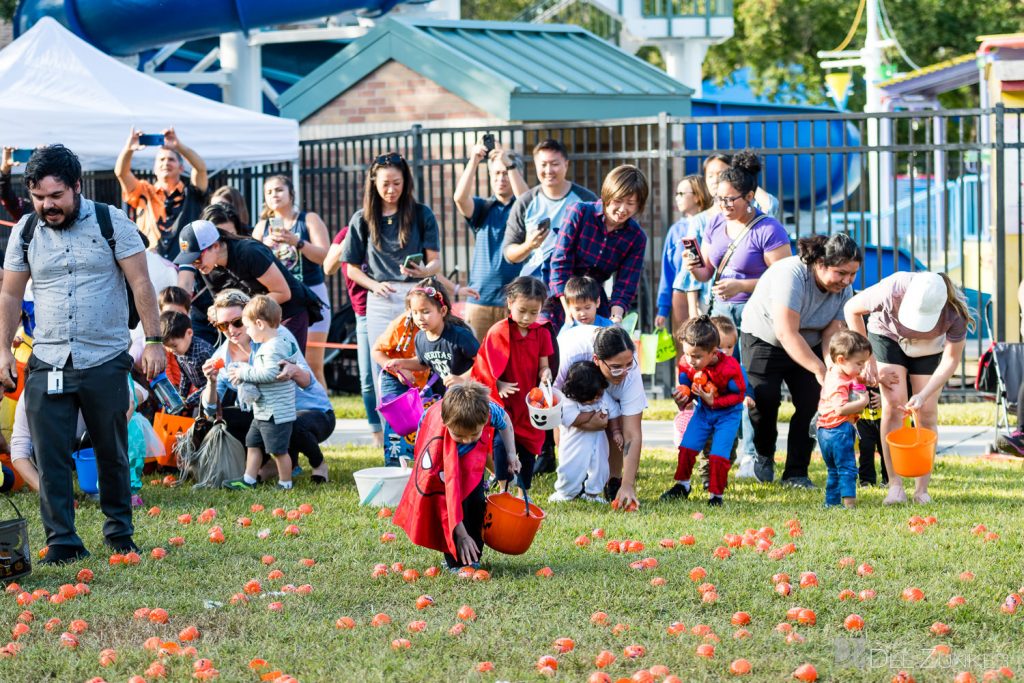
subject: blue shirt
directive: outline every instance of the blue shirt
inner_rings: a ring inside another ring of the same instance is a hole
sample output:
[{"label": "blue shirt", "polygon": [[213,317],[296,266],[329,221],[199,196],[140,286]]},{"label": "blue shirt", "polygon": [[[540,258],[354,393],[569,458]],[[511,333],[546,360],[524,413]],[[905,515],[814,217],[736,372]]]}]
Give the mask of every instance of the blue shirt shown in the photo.
[{"label": "blue shirt", "polygon": [[[595,327],[610,327],[614,324],[607,318],[596,313],[594,322],[591,324]],[[558,337],[560,338],[569,330],[580,325],[581,324],[570,317],[561,328]]]},{"label": "blue shirt", "polygon": [[[489,402],[490,412],[489,424],[493,427],[495,431],[500,431],[506,428],[507,424],[507,416],[505,410],[494,401]],[[457,449],[459,456],[464,456],[477,446],[478,440],[467,444],[458,444]]]},{"label": "blue shirt", "polygon": [[682,238],[693,238],[700,244],[703,237],[703,228],[706,224],[706,218],[701,219],[702,214],[691,218],[682,217],[671,226],[665,238],[662,261],[662,269],[657,300],[657,314],[666,317],[670,316],[672,307],[672,290],[684,292],[693,291],[701,291],[708,285],[696,279],[683,265],[683,250],[681,242]]},{"label": "blue shirt", "polygon": [[475,235],[475,242],[468,284],[480,292],[478,305],[505,307],[504,287],[519,275],[521,268],[520,264],[512,264],[503,258],[502,251],[506,225],[514,200],[504,205],[495,195],[488,199],[473,197],[474,208],[472,214],[466,222]]}]

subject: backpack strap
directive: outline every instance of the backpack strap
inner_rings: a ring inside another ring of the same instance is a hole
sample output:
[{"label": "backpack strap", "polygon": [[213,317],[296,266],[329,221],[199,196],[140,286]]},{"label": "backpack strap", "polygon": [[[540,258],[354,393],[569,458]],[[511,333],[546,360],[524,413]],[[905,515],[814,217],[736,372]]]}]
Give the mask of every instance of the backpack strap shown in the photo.
[{"label": "backpack strap", "polygon": [[30,268],[28,251],[30,244],[33,238],[36,227],[38,223],[38,214],[34,211],[32,211],[21,231],[23,260],[26,266]]},{"label": "backpack strap", "polygon": [[116,261],[116,241],[114,233],[108,205],[100,202],[94,202],[97,220],[100,228],[101,234],[107,242],[109,247],[115,254]]}]

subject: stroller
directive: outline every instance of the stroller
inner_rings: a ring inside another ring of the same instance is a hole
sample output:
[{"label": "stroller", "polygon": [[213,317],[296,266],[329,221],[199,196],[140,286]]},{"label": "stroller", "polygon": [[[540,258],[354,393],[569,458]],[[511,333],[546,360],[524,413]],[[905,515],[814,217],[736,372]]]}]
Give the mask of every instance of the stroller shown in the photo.
[{"label": "stroller", "polygon": [[994,342],[979,360],[978,371],[974,389],[994,396],[997,406],[995,429],[999,432],[1012,432],[1017,429],[1016,416],[1018,398],[1024,376],[1024,343]]}]

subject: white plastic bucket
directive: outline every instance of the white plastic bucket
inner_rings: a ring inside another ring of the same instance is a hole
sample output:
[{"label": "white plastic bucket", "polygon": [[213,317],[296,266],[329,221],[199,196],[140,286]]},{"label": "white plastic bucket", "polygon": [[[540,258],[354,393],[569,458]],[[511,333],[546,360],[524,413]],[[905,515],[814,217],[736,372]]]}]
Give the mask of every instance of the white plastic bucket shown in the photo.
[{"label": "white plastic bucket", "polygon": [[554,397],[558,401],[551,408],[539,408],[527,403],[531,425],[535,428],[542,431],[551,431],[557,428],[561,423],[562,407],[564,396],[560,391],[547,384],[542,384],[540,388],[550,406]]},{"label": "white plastic bucket", "polygon": [[354,477],[361,505],[384,506],[398,505],[411,472],[411,468],[382,467],[373,467],[354,472]]}]

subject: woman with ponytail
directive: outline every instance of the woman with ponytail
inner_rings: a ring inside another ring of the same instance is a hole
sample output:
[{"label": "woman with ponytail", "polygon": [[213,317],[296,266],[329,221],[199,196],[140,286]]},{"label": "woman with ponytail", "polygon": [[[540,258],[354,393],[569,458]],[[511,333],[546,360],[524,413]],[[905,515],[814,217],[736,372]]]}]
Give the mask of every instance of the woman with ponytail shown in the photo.
[{"label": "woman with ponytail", "polygon": [[774,479],[774,457],[778,432],[777,421],[783,382],[788,386],[795,409],[789,428],[786,463],[780,483],[805,488],[815,487],[808,477],[808,466],[814,443],[809,433],[811,420],[816,410],[826,371],[822,349],[827,348],[832,335],[844,325],[844,304],[853,296],[852,285],[863,259],[858,244],[846,234],[838,233],[831,236],[817,235],[798,240],[798,256],[781,259],[762,274],[743,312],[741,341],[743,364],[754,392],[755,407],[749,411],[756,454],[754,473],[759,481],[770,482]]},{"label": "woman with ponytail", "polygon": [[[889,505],[907,502],[901,477],[893,471],[886,435],[899,427],[905,416],[912,412],[920,427],[937,430],[937,406],[942,390],[960,363],[968,330],[973,328],[975,321],[968,308],[965,297],[945,273],[917,272],[897,272],[854,296],[845,305],[846,324],[852,329],[866,335],[871,343],[873,355],[865,371],[865,384],[879,384],[882,399],[881,436],[883,455],[889,478],[889,492],[883,503]],[[927,491],[930,474],[915,480],[914,501],[923,505],[931,500]]]}]

